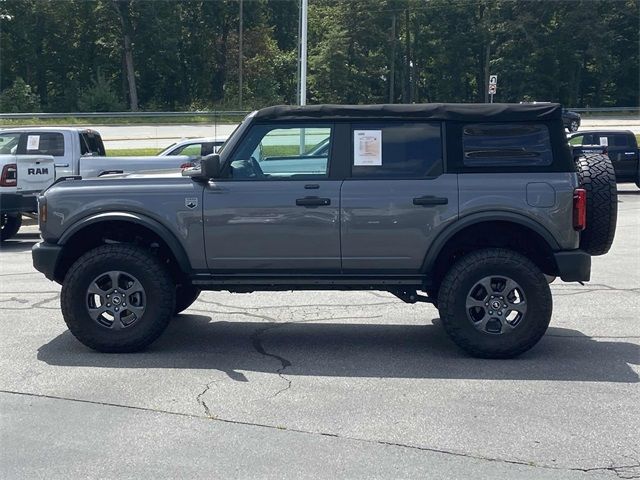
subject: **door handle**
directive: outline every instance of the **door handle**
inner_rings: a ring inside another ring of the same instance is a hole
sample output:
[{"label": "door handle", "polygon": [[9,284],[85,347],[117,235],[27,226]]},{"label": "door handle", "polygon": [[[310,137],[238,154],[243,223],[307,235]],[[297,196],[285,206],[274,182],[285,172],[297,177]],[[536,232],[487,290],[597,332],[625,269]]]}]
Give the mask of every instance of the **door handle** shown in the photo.
[{"label": "door handle", "polygon": [[423,206],[448,205],[448,198],[442,197],[426,196],[419,197],[413,198],[413,204],[416,205]]},{"label": "door handle", "polygon": [[306,197],[302,198],[296,199],[296,206],[303,206],[307,207],[314,206],[327,206],[331,204],[331,200],[329,198],[311,197]]},{"label": "door handle", "polygon": [[56,164],[53,166],[61,168],[65,168],[69,167],[69,164],[67,163],[65,164]]}]

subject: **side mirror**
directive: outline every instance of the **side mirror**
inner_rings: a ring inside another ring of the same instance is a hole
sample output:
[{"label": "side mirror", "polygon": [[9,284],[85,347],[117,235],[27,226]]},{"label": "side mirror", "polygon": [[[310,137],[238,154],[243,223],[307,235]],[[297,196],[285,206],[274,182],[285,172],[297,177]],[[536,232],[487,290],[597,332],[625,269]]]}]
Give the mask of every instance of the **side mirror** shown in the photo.
[{"label": "side mirror", "polygon": [[200,164],[201,168],[201,176],[205,179],[209,180],[210,179],[220,178],[221,171],[220,158],[218,154],[213,154],[202,157]]}]

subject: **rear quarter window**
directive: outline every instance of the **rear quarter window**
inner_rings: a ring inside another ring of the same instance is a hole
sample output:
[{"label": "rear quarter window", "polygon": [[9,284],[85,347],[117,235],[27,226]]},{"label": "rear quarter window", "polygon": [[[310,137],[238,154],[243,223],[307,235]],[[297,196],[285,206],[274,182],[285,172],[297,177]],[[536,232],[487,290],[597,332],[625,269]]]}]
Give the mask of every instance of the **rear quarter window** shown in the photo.
[{"label": "rear quarter window", "polygon": [[64,145],[64,137],[62,133],[48,132],[27,132],[29,133],[24,133],[20,139],[17,151],[18,154],[39,155],[64,156],[65,152]]},{"label": "rear quarter window", "polygon": [[542,124],[511,123],[507,124],[468,124],[463,127],[463,162],[466,167],[514,167],[547,166],[552,164],[553,156],[549,132],[547,126]]}]

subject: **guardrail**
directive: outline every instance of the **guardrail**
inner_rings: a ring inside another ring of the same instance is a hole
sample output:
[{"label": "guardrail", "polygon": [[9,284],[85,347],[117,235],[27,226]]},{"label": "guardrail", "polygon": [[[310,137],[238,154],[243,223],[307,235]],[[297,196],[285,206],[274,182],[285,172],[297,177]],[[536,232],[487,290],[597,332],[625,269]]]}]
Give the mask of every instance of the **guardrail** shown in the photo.
[{"label": "guardrail", "polygon": [[55,118],[116,118],[167,117],[209,117],[213,118],[225,116],[246,116],[250,111],[213,111],[191,112],[150,112],[138,111],[136,112],[89,112],[49,113],[40,112],[22,113],[0,113],[0,119],[29,119],[36,118],[40,119]]},{"label": "guardrail", "polygon": [[[63,113],[59,112],[53,113],[38,112],[22,113],[0,113],[0,119],[44,119],[67,118],[140,118],[183,117],[187,118],[192,117],[209,117],[213,119],[218,117],[231,116],[245,117],[250,111],[208,111],[186,112],[147,112],[143,111],[131,112],[126,112],[75,112]],[[573,111],[581,113],[631,113],[636,112],[640,113],[640,107],[583,107],[577,108],[567,107],[567,109]]]},{"label": "guardrail", "polygon": [[631,113],[636,112],[640,113],[640,107],[597,107],[573,108],[567,107],[568,110],[580,113]]}]

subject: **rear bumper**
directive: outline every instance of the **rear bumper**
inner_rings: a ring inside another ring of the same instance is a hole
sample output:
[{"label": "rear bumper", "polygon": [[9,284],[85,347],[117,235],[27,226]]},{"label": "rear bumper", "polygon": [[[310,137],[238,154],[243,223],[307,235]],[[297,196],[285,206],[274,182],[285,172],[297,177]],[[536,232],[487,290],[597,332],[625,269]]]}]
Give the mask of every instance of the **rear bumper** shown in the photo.
[{"label": "rear bumper", "polygon": [[563,251],[554,253],[554,256],[558,270],[558,275],[563,281],[570,282],[581,282],[590,280],[591,260],[591,256],[587,253],[581,250],[573,250],[569,251]]},{"label": "rear bumper", "polygon": [[55,271],[60,259],[62,251],[62,246],[45,242],[39,242],[32,247],[32,259],[34,268],[42,273],[50,280],[55,280]]},{"label": "rear bumper", "polygon": [[0,193],[0,209],[1,213],[37,213],[37,197],[34,195],[25,195],[10,193]]}]

